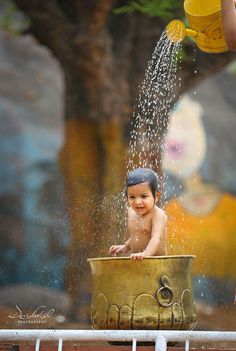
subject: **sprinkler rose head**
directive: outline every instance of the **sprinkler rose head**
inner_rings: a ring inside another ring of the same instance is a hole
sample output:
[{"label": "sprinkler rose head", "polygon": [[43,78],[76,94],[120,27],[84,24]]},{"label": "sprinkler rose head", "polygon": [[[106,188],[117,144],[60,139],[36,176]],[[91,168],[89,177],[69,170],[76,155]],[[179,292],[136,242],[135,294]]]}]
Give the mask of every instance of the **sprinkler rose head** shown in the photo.
[{"label": "sprinkler rose head", "polygon": [[185,37],[186,33],[185,25],[184,24],[181,20],[175,20],[177,19],[173,20],[168,24],[166,28],[166,32],[167,36],[171,42],[178,43],[183,41]]}]

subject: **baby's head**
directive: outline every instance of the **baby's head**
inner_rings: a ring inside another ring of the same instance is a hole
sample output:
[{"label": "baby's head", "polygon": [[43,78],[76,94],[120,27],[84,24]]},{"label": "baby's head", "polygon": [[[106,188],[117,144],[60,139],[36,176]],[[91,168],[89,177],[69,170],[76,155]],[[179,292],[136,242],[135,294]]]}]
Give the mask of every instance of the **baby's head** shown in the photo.
[{"label": "baby's head", "polygon": [[133,186],[138,184],[147,182],[149,186],[154,198],[156,197],[158,190],[158,179],[157,175],[153,170],[146,168],[136,168],[128,174],[126,182],[126,186],[125,193],[127,197],[128,192],[128,188],[129,186]]}]

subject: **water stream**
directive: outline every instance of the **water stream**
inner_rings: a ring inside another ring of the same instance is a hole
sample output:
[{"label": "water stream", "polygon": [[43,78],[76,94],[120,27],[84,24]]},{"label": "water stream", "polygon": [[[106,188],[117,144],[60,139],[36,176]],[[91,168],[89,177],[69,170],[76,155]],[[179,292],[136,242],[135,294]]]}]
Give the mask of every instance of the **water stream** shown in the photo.
[{"label": "water stream", "polygon": [[134,110],[131,123],[132,127],[129,144],[129,156],[127,164],[127,172],[136,167],[144,167],[151,168],[157,171],[159,170],[160,158],[164,150],[163,136],[167,130],[168,124],[168,118],[170,114],[175,96],[175,90],[177,83],[177,55],[180,48],[180,44],[171,42],[164,31],[154,50],[145,72],[145,78],[141,85],[139,95]]}]

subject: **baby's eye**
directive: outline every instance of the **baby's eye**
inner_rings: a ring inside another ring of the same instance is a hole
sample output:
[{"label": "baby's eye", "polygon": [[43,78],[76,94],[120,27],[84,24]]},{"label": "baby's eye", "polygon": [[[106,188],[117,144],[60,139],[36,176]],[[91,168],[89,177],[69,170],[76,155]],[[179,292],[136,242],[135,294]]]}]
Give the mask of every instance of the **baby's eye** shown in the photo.
[{"label": "baby's eye", "polygon": [[131,195],[130,194],[129,199],[134,199],[135,197]]},{"label": "baby's eye", "polygon": [[147,198],[149,196],[145,195],[140,196],[143,198]]}]

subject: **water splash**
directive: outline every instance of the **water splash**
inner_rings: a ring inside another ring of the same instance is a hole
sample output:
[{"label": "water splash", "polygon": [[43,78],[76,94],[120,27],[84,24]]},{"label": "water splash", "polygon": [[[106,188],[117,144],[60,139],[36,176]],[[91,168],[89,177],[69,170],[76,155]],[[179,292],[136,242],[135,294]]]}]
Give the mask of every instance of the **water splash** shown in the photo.
[{"label": "water splash", "polygon": [[[140,92],[135,105],[131,121],[131,128],[129,144],[128,157],[126,168],[127,174],[133,169],[137,167],[142,167],[154,169],[161,176],[160,182],[164,181],[160,166],[162,155],[165,150],[164,139],[164,135],[168,127],[168,121],[171,110],[176,99],[175,91],[182,81],[176,79],[178,64],[178,54],[181,44],[171,42],[164,31],[155,48],[146,70],[144,80],[140,87]],[[124,236],[127,231],[127,222],[123,219],[127,217],[127,201],[123,191],[122,193],[117,195],[116,202],[117,220],[115,237],[111,230],[111,235],[117,243],[124,241]],[[167,197],[164,189],[163,194],[163,200]],[[107,198],[105,202],[109,201]]]},{"label": "water splash", "polygon": [[[159,173],[160,160],[164,149],[163,137],[168,125],[168,119],[175,97],[175,91],[177,84],[176,74],[177,70],[177,54],[180,48],[180,44],[171,42],[164,31],[155,48],[146,70],[144,80],[140,87],[140,92],[135,105],[131,123],[131,130],[129,144],[129,154],[127,162],[127,173],[137,167],[144,167],[151,168]],[[122,191],[117,192],[117,195],[107,195],[100,199],[90,199],[90,202],[98,204],[94,207],[88,203],[88,207],[93,209],[90,214],[96,224],[93,233],[93,238],[90,250],[90,255],[95,257],[98,253],[107,255],[109,245],[124,242],[127,231],[127,201],[124,190],[126,185],[124,185]],[[105,247],[101,247],[101,243],[104,243]]]}]

